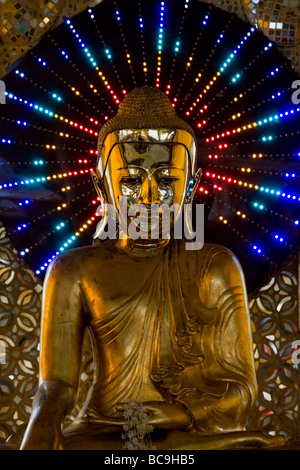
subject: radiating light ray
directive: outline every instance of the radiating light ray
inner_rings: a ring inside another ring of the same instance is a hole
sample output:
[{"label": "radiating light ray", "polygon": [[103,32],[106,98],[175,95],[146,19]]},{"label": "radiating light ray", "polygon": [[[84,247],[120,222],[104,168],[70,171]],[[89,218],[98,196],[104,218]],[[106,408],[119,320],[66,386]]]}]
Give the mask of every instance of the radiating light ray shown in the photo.
[{"label": "radiating light ray", "polygon": [[71,20],[67,19],[66,23],[69,27],[69,28],[75,36],[82,50],[91,66],[97,71],[99,77],[101,77],[102,81],[103,81],[106,88],[111,95],[115,103],[117,104],[121,103],[119,98],[108,81],[99,67],[96,58],[94,58],[90,51],[90,50],[83,41],[80,36],[77,32],[72,23]]},{"label": "radiating light ray", "polygon": [[249,182],[232,177],[228,177],[223,175],[217,174],[214,172],[206,172],[204,176],[216,179],[218,179],[227,183],[235,184],[244,188],[264,192],[264,193],[274,197],[281,197],[286,199],[289,201],[300,202],[300,195],[292,194],[288,191],[277,188],[271,188],[253,183],[249,183]]}]

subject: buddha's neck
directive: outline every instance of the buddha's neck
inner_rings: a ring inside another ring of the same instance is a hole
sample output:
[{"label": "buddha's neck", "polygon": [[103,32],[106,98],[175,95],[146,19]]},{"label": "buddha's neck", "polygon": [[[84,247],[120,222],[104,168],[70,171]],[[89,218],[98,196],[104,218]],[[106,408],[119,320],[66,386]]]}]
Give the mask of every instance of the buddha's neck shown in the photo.
[{"label": "buddha's neck", "polygon": [[146,239],[140,239],[134,240],[129,237],[122,238],[118,237],[116,244],[117,248],[121,249],[121,250],[134,256],[141,257],[146,257],[153,256],[157,254],[165,247],[169,244],[170,240],[168,239],[160,239],[156,240]]}]

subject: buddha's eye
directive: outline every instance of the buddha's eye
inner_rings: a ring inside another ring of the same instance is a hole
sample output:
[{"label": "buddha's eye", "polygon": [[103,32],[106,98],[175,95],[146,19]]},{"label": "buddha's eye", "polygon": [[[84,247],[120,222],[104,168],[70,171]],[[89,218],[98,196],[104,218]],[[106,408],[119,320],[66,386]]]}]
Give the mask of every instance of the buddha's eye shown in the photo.
[{"label": "buddha's eye", "polygon": [[124,184],[133,185],[142,184],[142,180],[141,177],[137,176],[131,176],[127,177],[123,177],[121,180],[121,183]]},{"label": "buddha's eye", "polygon": [[173,178],[171,177],[165,176],[163,177],[162,177],[158,179],[158,183],[167,184],[171,184],[173,182],[178,180],[178,178]]}]

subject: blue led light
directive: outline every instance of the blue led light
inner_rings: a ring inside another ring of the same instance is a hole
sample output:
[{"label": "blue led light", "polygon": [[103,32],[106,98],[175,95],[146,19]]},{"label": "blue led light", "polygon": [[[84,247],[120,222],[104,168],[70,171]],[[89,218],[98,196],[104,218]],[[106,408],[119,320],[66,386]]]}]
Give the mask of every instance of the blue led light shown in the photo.
[{"label": "blue led light", "polygon": [[238,73],[232,78],[231,82],[234,83],[235,83],[240,79],[241,75]]},{"label": "blue led light", "polygon": [[46,66],[47,65],[45,61],[44,62],[42,58],[39,58],[37,59],[39,63],[40,63],[44,66]]},{"label": "blue led light", "polygon": [[276,235],[275,233],[274,238],[281,243],[285,242],[284,241],[284,238],[281,236],[277,234]]},{"label": "blue led light", "polygon": [[64,224],[66,223],[62,222],[56,226],[56,230],[61,230],[61,228],[62,228],[66,225]]},{"label": "blue led light", "polygon": [[180,41],[178,41],[180,40],[176,41],[175,47],[174,51],[175,49],[175,52],[178,52],[180,47]]},{"label": "blue led light", "polygon": [[253,205],[256,209],[257,208],[261,210],[265,209],[265,206],[262,204],[258,202],[254,202]]},{"label": "blue led light", "polygon": [[256,245],[253,245],[252,248],[253,250],[260,254],[262,253],[262,249]]},{"label": "blue led light", "polygon": [[66,53],[65,51],[61,51],[61,53],[67,60],[69,57]]},{"label": "blue led light", "polygon": [[59,102],[63,101],[62,100],[62,98],[58,95],[56,93],[52,93],[52,97]]}]

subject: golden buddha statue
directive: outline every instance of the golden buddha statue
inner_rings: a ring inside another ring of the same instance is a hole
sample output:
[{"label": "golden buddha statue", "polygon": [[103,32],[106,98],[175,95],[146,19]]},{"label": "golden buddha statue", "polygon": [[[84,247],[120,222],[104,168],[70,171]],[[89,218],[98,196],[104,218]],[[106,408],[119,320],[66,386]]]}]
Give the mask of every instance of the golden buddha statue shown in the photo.
[{"label": "golden buddha statue", "polygon": [[[238,261],[229,250],[219,246],[203,244],[192,246],[193,242],[174,237],[174,227],[181,223],[181,214],[185,205],[191,204],[200,174],[196,169],[196,143],[193,131],[187,123],[178,118],[168,97],[157,88],[141,87],[134,90],[124,99],[117,114],[102,127],[99,136],[99,162],[93,177],[96,189],[102,201],[102,208],[108,207],[113,210],[118,229],[114,237],[103,240],[107,223],[106,210],[97,229],[94,245],[71,250],[57,257],[47,271],[44,288],[40,362],[40,385],[34,400],[31,418],[20,449],[98,449],[121,450],[125,444],[122,438],[126,424],[125,412],[129,403],[140,403],[150,427],[152,445],[156,450],[205,449],[222,449],[282,445],[284,438],[244,431],[247,418],[255,402],[257,387],[252,351],[252,342],[246,289],[242,271]],[[62,422],[74,407],[78,386],[83,336],[86,328],[90,331],[95,367],[94,380],[82,410],[71,425],[62,429]],[[172,231],[170,236],[162,237],[162,218],[155,216],[150,224],[145,213],[136,225],[137,215],[130,212],[136,204],[144,207],[149,215],[153,205],[177,208],[170,219]],[[125,198],[127,214],[121,216],[121,198]]]}]

